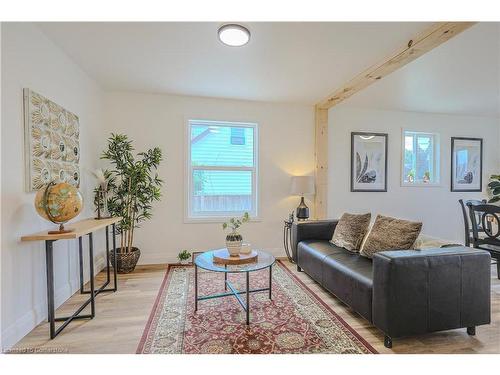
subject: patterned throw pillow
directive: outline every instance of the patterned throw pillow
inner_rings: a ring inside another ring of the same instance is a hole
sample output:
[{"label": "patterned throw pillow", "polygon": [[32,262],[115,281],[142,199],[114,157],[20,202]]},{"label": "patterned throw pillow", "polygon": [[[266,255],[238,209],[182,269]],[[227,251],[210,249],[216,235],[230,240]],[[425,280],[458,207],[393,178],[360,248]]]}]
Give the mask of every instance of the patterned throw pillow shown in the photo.
[{"label": "patterned throw pillow", "polygon": [[332,238],[330,242],[335,245],[346,249],[352,252],[359,252],[360,246],[368,230],[371,218],[371,213],[363,214],[354,214],[344,213],[337,224]]},{"label": "patterned throw pillow", "polygon": [[388,250],[407,250],[412,248],[422,228],[422,223],[393,218],[380,215],[378,215],[365,243],[359,254],[372,258],[375,253]]}]

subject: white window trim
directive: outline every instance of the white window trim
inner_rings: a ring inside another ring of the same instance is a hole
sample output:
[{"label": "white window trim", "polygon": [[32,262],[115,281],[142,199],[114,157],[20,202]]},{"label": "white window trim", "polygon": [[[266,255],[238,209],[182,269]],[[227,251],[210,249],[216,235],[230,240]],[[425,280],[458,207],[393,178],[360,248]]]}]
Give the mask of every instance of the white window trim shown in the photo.
[{"label": "white window trim", "polygon": [[[441,176],[442,157],[441,148],[441,138],[439,133],[432,131],[418,130],[414,130],[407,128],[402,128],[401,133],[401,154],[400,161],[401,165],[400,174],[400,179],[401,187],[430,187],[428,188],[436,187],[438,188],[443,186]],[[437,171],[436,175],[439,182],[431,183],[426,183],[420,182],[412,183],[408,183],[404,181],[404,172],[405,150],[405,133],[408,132],[420,134],[433,135],[435,143],[434,148],[434,152],[438,154],[438,164],[434,166]]]},{"label": "white window trim", "polygon": [[[243,214],[243,212],[216,212],[212,214],[198,215],[192,215],[191,209],[192,183],[192,169],[209,170],[235,170],[239,171],[248,170],[253,171],[252,190],[253,211],[249,212],[250,216],[250,221],[257,222],[261,221],[259,215],[260,210],[259,181],[259,167],[258,146],[260,141],[258,129],[258,123],[250,122],[232,121],[202,120],[195,118],[190,118],[185,120],[186,124],[185,141],[184,143],[185,147],[185,186],[184,205],[185,209],[184,220],[185,223],[221,223],[226,221],[232,217],[236,217]],[[194,169],[191,162],[191,125],[192,121],[198,124],[215,125],[221,125],[231,127],[245,127],[254,129],[253,155],[254,159],[254,167],[238,167],[216,166],[212,167],[202,166],[196,166]]]}]

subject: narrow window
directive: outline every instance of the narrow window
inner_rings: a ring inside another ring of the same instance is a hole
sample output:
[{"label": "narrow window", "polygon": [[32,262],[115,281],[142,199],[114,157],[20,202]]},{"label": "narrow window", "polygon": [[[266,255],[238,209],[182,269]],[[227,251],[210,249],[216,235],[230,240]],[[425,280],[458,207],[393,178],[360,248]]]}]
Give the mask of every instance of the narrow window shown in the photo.
[{"label": "narrow window", "polygon": [[402,184],[410,186],[419,185],[438,185],[440,182],[439,159],[440,161],[439,148],[439,135],[435,133],[429,133],[410,131],[404,131],[403,136]]}]

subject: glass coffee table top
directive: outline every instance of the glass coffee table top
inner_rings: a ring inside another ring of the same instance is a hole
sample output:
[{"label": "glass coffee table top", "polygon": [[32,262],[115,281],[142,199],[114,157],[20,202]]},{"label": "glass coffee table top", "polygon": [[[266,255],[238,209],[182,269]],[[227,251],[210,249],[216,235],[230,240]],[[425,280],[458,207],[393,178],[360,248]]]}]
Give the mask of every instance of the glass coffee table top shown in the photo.
[{"label": "glass coffee table top", "polygon": [[213,261],[213,253],[219,249],[215,249],[203,253],[197,256],[194,261],[195,265],[203,269],[216,272],[236,273],[245,272],[250,272],[255,271],[269,267],[273,265],[276,260],[274,256],[264,251],[260,250],[252,250],[258,253],[258,257],[256,262],[246,264],[238,265],[227,265],[227,269],[224,264],[215,264]]}]

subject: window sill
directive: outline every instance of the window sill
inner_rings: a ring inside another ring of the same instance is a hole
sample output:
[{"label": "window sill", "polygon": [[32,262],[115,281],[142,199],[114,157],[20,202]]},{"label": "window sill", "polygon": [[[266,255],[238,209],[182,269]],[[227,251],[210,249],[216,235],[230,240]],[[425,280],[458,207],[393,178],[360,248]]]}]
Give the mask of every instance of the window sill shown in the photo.
[{"label": "window sill", "polygon": [[403,183],[405,182],[401,183],[401,187],[426,187],[439,188],[444,186],[440,183]]},{"label": "window sill", "polygon": [[[198,224],[217,223],[221,224],[230,220],[232,216],[227,216],[229,217],[190,217],[184,218],[184,223],[187,224]],[[249,222],[262,222],[262,219],[259,217],[251,217]]]}]

